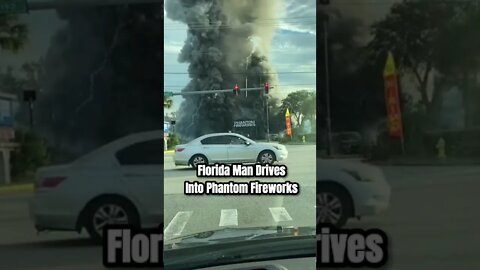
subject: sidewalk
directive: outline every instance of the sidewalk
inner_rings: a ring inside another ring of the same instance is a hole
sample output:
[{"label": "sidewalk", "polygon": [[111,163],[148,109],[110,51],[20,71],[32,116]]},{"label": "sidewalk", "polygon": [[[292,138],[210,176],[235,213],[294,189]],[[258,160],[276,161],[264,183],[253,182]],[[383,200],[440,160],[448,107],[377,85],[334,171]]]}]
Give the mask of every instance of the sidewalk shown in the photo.
[{"label": "sidewalk", "polygon": [[163,152],[165,153],[163,154],[173,154],[174,152],[174,150],[168,150]]}]

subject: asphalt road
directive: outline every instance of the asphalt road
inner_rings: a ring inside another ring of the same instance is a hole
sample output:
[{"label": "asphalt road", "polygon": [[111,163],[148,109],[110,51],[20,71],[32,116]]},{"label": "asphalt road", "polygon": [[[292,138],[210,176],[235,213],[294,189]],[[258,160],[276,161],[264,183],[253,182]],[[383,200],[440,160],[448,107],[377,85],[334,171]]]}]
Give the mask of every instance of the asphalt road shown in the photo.
[{"label": "asphalt road", "polygon": [[[273,226],[279,225],[286,226],[315,226],[315,145],[293,145],[288,147],[289,156],[286,160],[280,163],[286,165],[288,169],[288,175],[284,178],[199,178],[195,177],[195,170],[183,167],[175,167],[173,160],[173,155],[166,155],[164,168],[165,216],[165,239],[194,233],[220,229],[230,226],[243,228],[248,227]],[[198,196],[184,195],[184,184],[185,180],[202,182],[209,181],[228,182],[232,180],[236,182],[247,182],[253,180],[258,180],[262,182],[283,182],[288,181],[300,183],[300,195],[238,195],[202,195]]]},{"label": "asphalt road", "polygon": [[[385,172],[392,187],[392,197],[391,206],[387,212],[378,216],[351,221],[348,226],[366,228],[376,227],[385,230],[391,239],[389,269],[479,269],[480,263],[478,244],[480,240],[480,217],[478,213],[480,182],[480,167],[384,167]],[[101,248],[92,246],[83,234],[54,232],[37,236],[28,217],[27,206],[28,195],[1,195],[0,200],[0,269],[103,269],[101,262]],[[294,220],[298,216],[289,207],[290,201],[283,199],[283,205]],[[239,227],[247,222],[241,219],[243,211],[238,210]],[[183,206],[188,206],[188,201],[179,205],[177,200],[177,211],[186,210]],[[218,214],[213,224],[218,227]],[[304,208],[310,205],[306,202]],[[255,207],[264,206],[256,204]],[[169,213],[175,213],[174,209]]]}]

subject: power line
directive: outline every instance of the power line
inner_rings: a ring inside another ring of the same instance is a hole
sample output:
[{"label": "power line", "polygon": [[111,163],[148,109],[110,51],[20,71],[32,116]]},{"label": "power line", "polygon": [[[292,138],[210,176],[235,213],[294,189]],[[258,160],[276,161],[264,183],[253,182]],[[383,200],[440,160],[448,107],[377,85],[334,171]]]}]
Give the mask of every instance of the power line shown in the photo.
[{"label": "power line", "polygon": [[[290,90],[271,90],[270,89],[271,93],[290,93],[300,91],[309,91],[316,92],[316,88],[314,89],[306,89],[298,88],[300,89],[292,90],[294,89]],[[176,94],[172,97],[180,97],[182,96],[180,91],[176,92],[173,93]],[[229,90],[222,93],[223,94],[227,94],[231,92],[233,90]],[[216,94],[214,93],[197,93],[200,94]],[[241,92],[244,90],[240,90]],[[199,91],[197,92],[201,92],[203,91]],[[220,94],[219,92],[218,94]]]},{"label": "power line", "polygon": [[[315,16],[297,16],[295,17],[286,17],[268,18],[256,19],[253,21],[274,21],[281,20],[298,19],[313,19],[317,17]],[[174,20],[174,22],[166,24],[164,24],[165,26],[172,25],[183,25],[186,23],[180,22],[175,22]]]},{"label": "power line", "polygon": [[[229,29],[241,26],[236,24],[219,24],[211,23],[209,24],[193,24],[173,26],[164,26],[164,30],[181,30],[186,28],[190,30],[202,30],[215,28],[222,29]],[[264,27],[272,27],[276,26],[278,27],[286,24],[293,25],[297,24],[298,25],[316,25],[316,18],[314,19],[308,19],[301,21],[289,21],[275,22],[255,23],[255,26]]]},{"label": "power line", "polygon": [[[240,26],[205,26],[203,27],[188,27],[168,28],[164,28],[164,30],[182,30],[186,29],[191,30],[208,30],[214,28],[212,27],[216,27],[219,29],[234,29]],[[255,26],[262,27],[276,27],[278,28],[285,25],[284,23],[278,23],[276,24],[263,24],[257,25]],[[288,25],[308,25],[306,24],[308,23],[297,23],[299,24],[292,23],[288,23]],[[316,20],[315,22],[309,23],[308,24],[309,25],[316,25]]]},{"label": "power line", "polygon": [[[316,22],[316,16],[306,16],[304,17],[295,17],[280,19],[263,19],[252,21],[255,25],[270,25],[268,26],[275,25],[285,23],[295,23]],[[226,23],[219,21],[215,22],[211,22],[207,24],[197,23],[174,23],[164,24],[164,29],[182,29],[186,27],[192,29],[199,28],[222,27],[228,27],[237,26],[237,24],[232,24]]]},{"label": "power line", "polygon": [[[200,23],[174,23],[164,24],[165,29],[166,28],[179,27],[201,27],[214,26],[218,26],[219,24],[222,26],[234,26],[239,24],[231,24],[222,22],[218,21],[220,22]],[[301,19],[287,20],[280,20],[282,21],[277,20],[273,21],[258,22],[254,23],[257,25],[262,24],[272,24],[272,23],[276,24],[284,22],[305,22],[316,21],[316,17],[306,17]]]}]

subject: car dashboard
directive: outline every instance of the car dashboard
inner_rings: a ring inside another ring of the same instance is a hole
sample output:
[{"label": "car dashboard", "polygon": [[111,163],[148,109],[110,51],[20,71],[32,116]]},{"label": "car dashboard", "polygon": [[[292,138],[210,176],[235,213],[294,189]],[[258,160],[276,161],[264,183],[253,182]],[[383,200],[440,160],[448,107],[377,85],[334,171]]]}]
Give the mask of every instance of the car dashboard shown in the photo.
[{"label": "car dashboard", "polygon": [[242,263],[226,265],[217,266],[204,268],[198,268],[198,270],[298,270],[312,270],[316,269],[316,257],[299,257],[301,258],[296,258],[276,260],[270,260],[254,262]]}]

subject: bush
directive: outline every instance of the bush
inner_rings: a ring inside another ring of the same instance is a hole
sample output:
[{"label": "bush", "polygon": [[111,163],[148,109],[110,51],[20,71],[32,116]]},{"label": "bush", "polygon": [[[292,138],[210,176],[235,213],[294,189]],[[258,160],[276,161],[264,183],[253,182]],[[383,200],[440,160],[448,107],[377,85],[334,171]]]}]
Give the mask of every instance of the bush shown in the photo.
[{"label": "bush", "polygon": [[291,141],[291,140],[288,136],[284,136],[279,138],[279,143],[281,144],[285,144]]},{"label": "bush", "polygon": [[168,150],[170,150],[175,149],[176,145],[180,144],[180,138],[175,134],[170,134],[168,140],[167,139],[167,144]]},{"label": "bush", "polygon": [[45,141],[39,136],[33,132],[29,131],[25,132],[17,129],[16,134],[15,142],[19,144],[17,148],[12,152],[11,161],[11,172],[13,181],[17,181],[33,174],[38,168],[49,164],[50,160]]}]

